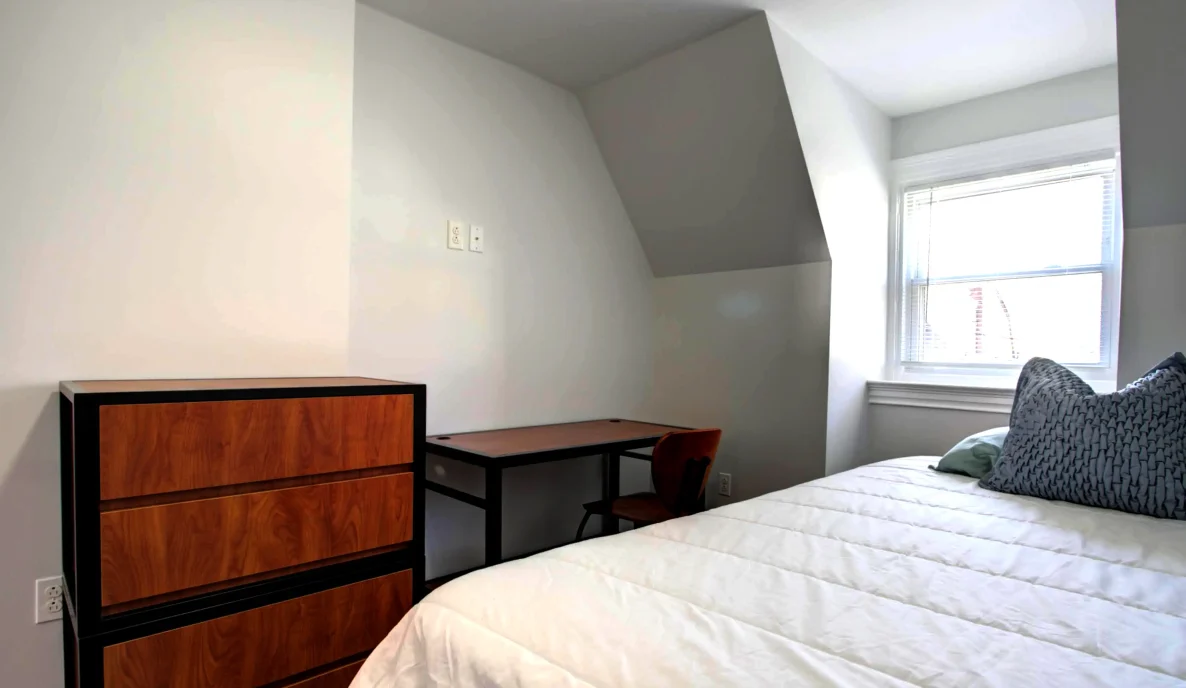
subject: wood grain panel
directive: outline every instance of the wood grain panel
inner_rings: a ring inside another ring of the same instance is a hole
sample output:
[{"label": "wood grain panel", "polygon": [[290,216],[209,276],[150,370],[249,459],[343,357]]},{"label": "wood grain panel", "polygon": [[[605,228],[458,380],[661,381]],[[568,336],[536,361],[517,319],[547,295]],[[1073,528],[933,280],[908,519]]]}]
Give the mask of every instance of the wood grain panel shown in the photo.
[{"label": "wood grain panel", "polygon": [[408,472],[390,475],[101,513],[100,518],[102,605],[107,606],[404,542],[412,538],[413,475]]},{"label": "wood grain panel", "polygon": [[103,648],[105,687],[168,688],[254,688],[373,649],[411,606],[411,571],[404,571]]},{"label": "wood grain panel", "polygon": [[109,500],[99,501],[99,511],[104,512],[213,498],[296,487],[406,472],[411,472],[414,467],[410,464],[395,465],[294,477],[250,483],[227,485]]},{"label": "wood grain panel", "polygon": [[124,603],[110,605],[102,608],[101,613],[105,616],[162,604],[209,593],[248,585],[275,578],[388,553],[402,550],[410,546],[410,543],[403,543],[316,561],[211,584],[189,588],[179,591],[139,599]]},{"label": "wood grain panel", "polygon": [[362,666],[365,660],[360,660],[290,684],[285,688],[347,688]]},{"label": "wood grain panel", "polygon": [[668,432],[688,429],[684,428],[624,420],[599,420],[571,423],[515,428],[429,437],[429,454],[433,445],[451,447],[492,457],[506,456],[638,439],[657,438]]},{"label": "wood grain panel", "polygon": [[414,401],[412,395],[378,395],[237,401],[110,405],[100,406],[100,495],[105,500],[412,462]]}]

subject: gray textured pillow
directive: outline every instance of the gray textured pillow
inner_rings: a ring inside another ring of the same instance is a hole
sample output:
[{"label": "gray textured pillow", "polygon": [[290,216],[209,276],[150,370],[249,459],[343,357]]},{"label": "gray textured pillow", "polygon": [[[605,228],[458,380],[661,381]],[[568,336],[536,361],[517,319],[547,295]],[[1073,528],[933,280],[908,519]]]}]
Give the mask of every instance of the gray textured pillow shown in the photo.
[{"label": "gray textured pillow", "polygon": [[1074,373],[1052,361],[1035,357],[1022,369],[1013,406],[1008,435],[994,469],[978,483],[988,489],[1186,521],[1186,357],[1179,353],[1124,389],[1112,394],[1097,394]]}]

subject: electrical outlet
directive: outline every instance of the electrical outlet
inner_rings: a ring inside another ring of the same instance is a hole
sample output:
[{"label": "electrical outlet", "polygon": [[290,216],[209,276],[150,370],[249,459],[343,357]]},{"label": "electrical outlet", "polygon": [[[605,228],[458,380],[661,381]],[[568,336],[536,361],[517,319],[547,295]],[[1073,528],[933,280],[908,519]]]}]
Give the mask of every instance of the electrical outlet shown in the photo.
[{"label": "electrical outlet", "polygon": [[37,624],[61,619],[64,606],[64,594],[61,575],[36,580],[36,605],[35,620]]},{"label": "electrical outlet", "polygon": [[731,496],[731,474],[722,472],[723,473],[719,473],[719,494],[725,496]]},{"label": "electrical outlet", "polygon": [[483,252],[484,244],[484,229],[482,226],[474,225],[470,227],[469,246],[469,251],[474,252]]},{"label": "electrical outlet", "polygon": [[464,250],[466,238],[468,231],[465,223],[458,221],[449,221],[448,225],[447,244],[447,248],[455,250]]}]

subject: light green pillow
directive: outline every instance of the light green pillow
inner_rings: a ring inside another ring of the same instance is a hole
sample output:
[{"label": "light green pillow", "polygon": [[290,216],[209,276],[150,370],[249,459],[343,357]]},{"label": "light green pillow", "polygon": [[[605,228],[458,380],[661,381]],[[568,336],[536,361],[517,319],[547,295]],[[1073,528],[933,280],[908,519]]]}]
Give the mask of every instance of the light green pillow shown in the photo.
[{"label": "light green pillow", "polygon": [[999,427],[971,435],[960,442],[947,452],[933,469],[937,471],[963,475],[979,479],[990,473],[1000,455],[1009,427]]}]

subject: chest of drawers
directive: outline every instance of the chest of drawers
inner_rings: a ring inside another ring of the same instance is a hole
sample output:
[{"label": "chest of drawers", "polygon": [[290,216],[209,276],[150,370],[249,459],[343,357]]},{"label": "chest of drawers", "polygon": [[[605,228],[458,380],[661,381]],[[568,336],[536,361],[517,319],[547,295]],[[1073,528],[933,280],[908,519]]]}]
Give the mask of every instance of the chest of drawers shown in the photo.
[{"label": "chest of drawers", "polygon": [[423,454],[425,387],[364,377],[271,379],[65,382],[61,384],[63,565],[67,606],[65,629],[67,685],[102,688],[346,686],[363,659],[420,596],[423,586]]}]

